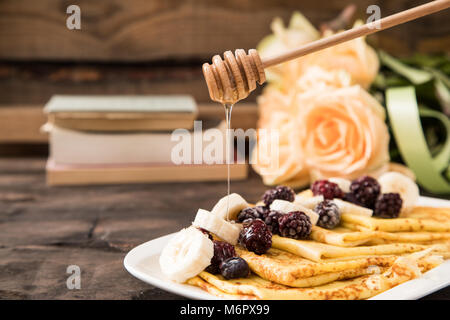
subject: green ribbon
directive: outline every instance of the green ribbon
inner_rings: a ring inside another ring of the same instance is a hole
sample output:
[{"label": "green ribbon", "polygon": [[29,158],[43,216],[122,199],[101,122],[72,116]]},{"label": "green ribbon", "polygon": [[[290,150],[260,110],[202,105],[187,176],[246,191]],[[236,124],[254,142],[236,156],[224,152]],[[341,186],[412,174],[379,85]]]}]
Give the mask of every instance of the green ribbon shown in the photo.
[{"label": "green ribbon", "polygon": [[[386,89],[386,103],[390,121],[394,136],[403,159],[408,166],[415,174],[420,185],[429,191],[435,193],[450,193],[450,182],[444,178],[443,173],[448,177],[450,176],[450,120],[446,116],[439,112],[428,109],[424,109],[419,112],[414,87],[413,86]],[[442,122],[446,130],[446,141],[438,154],[432,157],[425,138],[420,120],[420,115],[434,118]]]}]

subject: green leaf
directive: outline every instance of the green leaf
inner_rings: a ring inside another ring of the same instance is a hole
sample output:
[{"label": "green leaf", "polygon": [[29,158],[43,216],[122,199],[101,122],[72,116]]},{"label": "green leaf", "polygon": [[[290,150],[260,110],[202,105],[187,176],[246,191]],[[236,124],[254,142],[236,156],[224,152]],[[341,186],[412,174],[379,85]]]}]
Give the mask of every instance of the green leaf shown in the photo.
[{"label": "green leaf", "polygon": [[424,68],[429,72],[437,79],[438,79],[443,82],[444,85],[445,83],[445,86],[450,87],[450,78],[445,74],[439,70],[438,70],[431,68]]},{"label": "green leaf", "polygon": [[440,78],[436,78],[435,81],[435,87],[436,95],[438,99],[445,114],[450,115],[450,91],[448,88]]},{"label": "green leaf", "polygon": [[442,174],[445,169],[448,165],[450,160],[449,142],[450,136],[450,120],[440,113],[433,110],[426,110],[421,112],[426,116],[434,117],[442,121],[447,131],[447,139],[441,152],[434,158],[432,157],[425,139],[420,119],[415,93],[414,87],[410,86],[408,87],[391,88],[386,91],[386,96],[387,108],[391,125],[397,145],[404,161],[415,174],[419,183],[426,189],[432,192],[439,193],[450,193],[450,182],[446,180]]},{"label": "green leaf", "polygon": [[447,133],[447,137],[446,141],[438,154],[434,156],[433,160],[433,164],[435,168],[439,171],[443,171],[448,167],[450,159],[450,137],[449,139],[450,131],[450,120],[443,114],[434,110],[428,109],[420,109],[419,114],[424,117],[429,117],[434,118],[442,122],[444,126]]},{"label": "green leaf", "polygon": [[401,59],[400,59],[403,63],[415,65],[419,67],[423,67],[438,68],[440,64],[441,65],[447,63],[449,59],[446,55],[441,54],[437,55],[433,55],[417,53],[413,55],[413,56]]},{"label": "green leaf", "polygon": [[433,75],[429,72],[414,68],[411,67],[401,62],[383,51],[379,51],[379,56],[382,63],[389,68],[407,79],[412,83],[416,85],[422,84],[429,81],[433,78]]}]

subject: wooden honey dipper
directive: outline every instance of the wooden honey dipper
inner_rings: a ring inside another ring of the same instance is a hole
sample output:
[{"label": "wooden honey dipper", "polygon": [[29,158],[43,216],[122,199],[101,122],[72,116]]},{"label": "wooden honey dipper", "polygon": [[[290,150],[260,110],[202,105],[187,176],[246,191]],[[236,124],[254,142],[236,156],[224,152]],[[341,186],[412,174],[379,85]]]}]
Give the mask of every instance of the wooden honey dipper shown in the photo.
[{"label": "wooden honey dipper", "polygon": [[212,64],[204,63],[202,67],[203,72],[208,88],[211,99],[224,104],[233,104],[247,97],[256,87],[256,81],[261,85],[265,82],[265,68],[285,62],[356,38],[374,33],[445,9],[450,8],[450,0],[436,0],[392,15],[340,33],[307,44],[299,48],[288,51],[278,56],[261,59],[258,53],[255,49],[249,49],[248,54],[242,49],[237,49],[234,54],[230,51],[225,52],[222,59],[219,55],[215,55],[212,59]]}]

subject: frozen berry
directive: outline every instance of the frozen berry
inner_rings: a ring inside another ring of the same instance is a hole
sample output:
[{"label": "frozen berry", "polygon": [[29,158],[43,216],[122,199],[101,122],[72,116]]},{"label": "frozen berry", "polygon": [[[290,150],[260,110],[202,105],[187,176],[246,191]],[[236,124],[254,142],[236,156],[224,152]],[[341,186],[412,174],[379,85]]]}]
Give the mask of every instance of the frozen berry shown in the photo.
[{"label": "frozen berry", "polygon": [[234,246],[226,242],[222,241],[215,240],[213,241],[214,245],[214,254],[212,260],[211,258],[211,263],[205,270],[213,274],[217,274],[221,272],[219,268],[221,263],[227,259],[236,256]]},{"label": "frozen berry", "polygon": [[280,219],[279,218],[284,214],[280,212],[275,210],[271,210],[266,216],[264,220],[265,223],[272,234],[279,234],[279,225],[278,220]]},{"label": "frozen berry", "polygon": [[249,207],[242,210],[238,215],[237,220],[238,222],[242,222],[248,219],[260,219],[264,220],[264,217],[268,214],[269,210],[267,207],[263,206],[256,206],[254,207]]},{"label": "frozen berry", "polygon": [[339,209],[335,203],[330,200],[324,200],[318,204],[314,209],[315,212],[319,214],[319,218],[317,224],[319,226],[328,229],[332,229],[337,226],[340,222],[341,215]]},{"label": "frozen berry", "polygon": [[279,228],[281,236],[286,237],[297,239],[306,239],[310,236],[312,226],[310,218],[304,213],[300,211],[295,211],[287,214],[282,215],[279,219]]},{"label": "frozen berry", "polygon": [[327,199],[331,200],[335,198],[342,198],[344,197],[344,193],[339,187],[336,183],[328,181],[329,180],[317,180],[312,184],[311,189],[313,193],[315,196],[319,195],[323,195],[324,199]]},{"label": "frozen berry", "polygon": [[376,179],[369,176],[364,176],[355,180],[351,183],[350,190],[354,197],[356,202],[360,204],[365,207],[373,209],[378,196],[379,196],[381,187]]},{"label": "frozen berry", "polygon": [[374,216],[382,218],[396,218],[399,216],[403,203],[403,201],[398,193],[386,193],[380,195],[377,200],[375,204],[374,212]]},{"label": "frozen berry", "polygon": [[253,252],[259,255],[264,254],[271,247],[272,243],[272,234],[265,223],[259,219],[255,219],[248,221],[244,222],[243,228],[240,233],[239,238],[239,243],[248,250]]},{"label": "frozen berry", "polygon": [[266,191],[263,196],[263,201],[268,208],[272,202],[277,199],[286,201],[293,202],[295,198],[295,193],[290,187],[284,186],[277,186],[277,187]]},{"label": "frozen berry", "polygon": [[357,201],[355,196],[350,192],[347,193],[346,192],[343,198],[343,200],[357,205],[362,206],[362,204],[361,204]]},{"label": "frozen berry", "polygon": [[239,257],[232,257],[222,262],[220,266],[220,272],[225,279],[229,279],[244,278],[248,276],[250,272],[250,268],[245,260]]}]

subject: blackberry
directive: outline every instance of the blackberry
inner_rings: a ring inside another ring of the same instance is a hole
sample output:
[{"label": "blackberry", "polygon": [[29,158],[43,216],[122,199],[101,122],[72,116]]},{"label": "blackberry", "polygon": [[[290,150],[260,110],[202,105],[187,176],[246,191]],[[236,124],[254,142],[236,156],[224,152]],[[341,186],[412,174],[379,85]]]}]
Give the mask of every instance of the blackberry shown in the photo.
[{"label": "blackberry", "polygon": [[377,180],[369,176],[364,176],[357,179],[352,182],[350,187],[350,191],[354,197],[356,202],[363,206],[368,208],[373,209],[378,196],[379,196],[381,188]]},{"label": "blackberry", "polygon": [[325,200],[316,205],[314,209],[315,212],[319,214],[319,218],[317,224],[319,226],[328,229],[332,229],[337,226],[340,222],[341,213],[340,213],[339,209],[335,203],[330,200]]},{"label": "blackberry", "polygon": [[234,246],[226,242],[222,241],[215,240],[213,241],[214,245],[214,254],[211,260],[211,264],[205,269],[208,273],[216,274],[220,273],[220,264],[227,259],[236,256]]},{"label": "blackberry", "polygon": [[248,250],[253,252],[259,255],[264,254],[271,247],[272,243],[272,234],[265,223],[259,219],[255,219],[248,221],[244,222],[244,226],[240,233],[239,238],[239,243]]},{"label": "blackberry", "polygon": [[284,214],[280,212],[275,210],[270,210],[268,214],[266,216],[264,220],[265,223],[272,234],[279,234],[279,225],[278,220],[280,219],[279,218]]},{"label": "blackberry", "polygon": [[280,236],[287,237],[295,239],[307,239],[311,232],[312,225],[309,217],[304,213],[300,211],[296,211],[286,214],[282,215],[279,219],[279,224]]},{"label": "blackberry", "polygon": [[267,207],[263,206],[256,206],[254,207],[249,207],[244,209],[238,214],[237,219],[238,222],[242,222],[248,219],[260,219],[264,220],[265,216],[268,214],[269,210]]},{"label": "blackberry", "polygon": [[263,196],[263,201],[268,208],[272,202],[277,199],[284,200],[291,202],[293,202],[295,198],[295,193],[290,187],[284,186],[277,186],[277,187],[266,191]]},{"label": "blackberry", "polygon": [[248,276],[250,272],[250,268],[245,260],[239,257],[233,257],[223,261],[220,265],[220,272],[225,279],[229,279],[244,278]]},{"label": "blackberry", "polygon": [[384,193],[379,196],[375,204],[374,212],[374,216],[382,218],[396,218],[399,216],[403,203],[403,201],[398,193]]},{"label": "blackberry", "polygon": [[312,184],[311,189],[313,193],[315,196],[319,195],[323,195],[324,199],[328,199],[331,200],[335,198],[342,198],[344,197],[344,193],[336,183],[331,182],[327,180],[317,180]]},{"label": "blackberry", "polygon": [[357,205],[362,206],[362,204],[357,201],[355,196],[350,192],[344,194],[343,200]]}]

